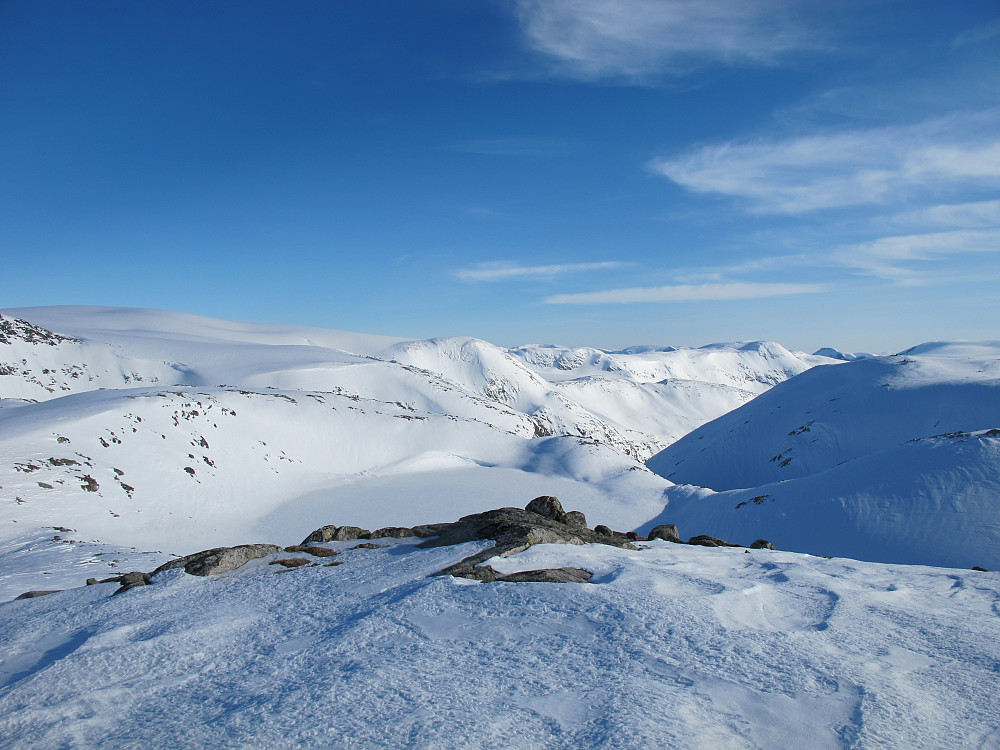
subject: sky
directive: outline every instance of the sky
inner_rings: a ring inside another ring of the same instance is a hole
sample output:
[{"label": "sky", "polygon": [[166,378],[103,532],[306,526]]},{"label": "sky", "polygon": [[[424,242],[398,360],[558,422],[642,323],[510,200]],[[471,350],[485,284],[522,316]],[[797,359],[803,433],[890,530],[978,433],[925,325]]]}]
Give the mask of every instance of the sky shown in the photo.
[{"label": "sky", "polygon": [[768,338],[797,349],[889,352],[936,339],[1000,339],[1000,7],[995,0],[842,0],[402,0],[147,2],[112,0],[3,0],[0,20],[0,307],[79,304],[163,308],[235,320],[286,323],[417,338],[470,334],[504,346],[541,343],[619,348],[636,344],[683,345]]}]

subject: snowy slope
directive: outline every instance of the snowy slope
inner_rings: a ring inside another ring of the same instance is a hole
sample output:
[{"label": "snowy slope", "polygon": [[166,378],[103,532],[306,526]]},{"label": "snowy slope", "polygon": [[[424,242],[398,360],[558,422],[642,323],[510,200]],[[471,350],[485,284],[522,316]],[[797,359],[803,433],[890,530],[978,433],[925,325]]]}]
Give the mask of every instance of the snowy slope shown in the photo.
[{"label": "snowy slope", "polygon": [[782,548],[887,561],[962,566],[1000,567],[1000,378],[1000,343],[922,345],[896,356],[861,359],[840,366],[816,368],[769,391],[747,405],[696,430],[650,460],[650,468],[673,481],[711,488],[720,493],[677,491],[663,516],[682,524],[715,528],[718,536],[766,537]]},{"label": "snowy slope", "polygon": [[570,565],[594,571],[592,584],[486,583],[429,575],[485,543],[423,550],[386,538],[383,549],[354,549],[356,543],[330,543],[342,565],[276,571],[266,558],[228,575],[199,578],[174,570],[157,576],[154,584],[112,596],[113,584],[84,587],[36,599],[0,604],[0,747],[7,748],[401,748],[765,748],[772,750],[863,748],[996,748],[1000,742],[1000,697],[995,678],[1000,659],[999,574],[829,560],[784,552],[694,548],[657,541],[636,552],[598,545],[541,545],[492,564],[505,572]]},{"label": "snowy slope", "polygon": [[[506,504],[508,494],[567,496],[595,522],[633,529],[661,512],[668,483],[638,463],[674,437],[747,399],[749,392],[720,382],[720,361],[748,363],[735,379],[763,385],[816,362],[782,353],[777,364],[762,366],[758,347],[713,347],[701,375],[689,354],[673,352],[605,355],[627,364],[614,380],[555,382],[514,354],[477,339],[414,341],[314,329],[227,322],[167,311],[82,307],[6,310],[0,323],[0,561],[0,599],[39,587],[86,567],[103,576],[145,551],[180,554],[261,537],[292,544],[303,526],[331,523],[379,527],[389,515],[401,523],[425,523]],[[679,356],[684,365],[665,366],[662,359]],[[675,382],[648,382],[674,375],[685,376]],[[34,570],[32,558],[48,560]]]},{"label": "snowy slope", "polygon": [[[129,547],[185,554],[210,544],[233,544],[263,535],[289,544],[307,519],[378,527],[387,514],[400,515],[399,523],[426,523],[503,504],[500,493],[562,494],[597,521],[631,529],[660,513],[669,484],[637,464],[677,436],[748,399],[753,392],[733,384],[761,389],[822,360],[790,354],[776,345],[594,354],[615,363],[615,378],[566,377],[569,354],[555,367],[542,366],[530,347],[510,352],[471,337],[414,341],[325,330],[227,322],[167,311],[88,307],[14,309],[3,314],[0,351],[0,532],[9,552],[44,549],[54,526],[74,529],[73,541],[119,545],[118,558],[129,555]],[[12,596],[24,589],[20,563],[0,573]],[[73,565],[93,564],[93,556],[82,547]]]}]

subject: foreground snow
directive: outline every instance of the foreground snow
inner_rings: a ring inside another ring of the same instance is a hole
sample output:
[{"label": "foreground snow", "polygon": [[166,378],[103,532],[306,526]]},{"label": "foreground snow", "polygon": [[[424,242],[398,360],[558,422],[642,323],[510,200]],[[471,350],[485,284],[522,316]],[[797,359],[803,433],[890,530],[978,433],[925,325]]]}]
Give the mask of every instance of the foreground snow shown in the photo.
[{"label": "foreground snow", "polygon": [[885,748],[1000,747],[1000,576],[992,573],[874,564],[780,552],[697,548],[655,541],[634,552],[600,545],[540,545],[491,565],[502,572],[560,566],[579,566],[595,572],[592,584],[480,583],[428,575],[489,543],[419,550],[402,541],[381,540],[386,549],[353,549],[354,542],[332,543],[344,565],[304,567],[277,574],[266,558],[230,575],[205,579],[169,570],[152,585],[113,596],[111,583],[0,605],[0,747],[226,748],[231,747],[464,747]]}]

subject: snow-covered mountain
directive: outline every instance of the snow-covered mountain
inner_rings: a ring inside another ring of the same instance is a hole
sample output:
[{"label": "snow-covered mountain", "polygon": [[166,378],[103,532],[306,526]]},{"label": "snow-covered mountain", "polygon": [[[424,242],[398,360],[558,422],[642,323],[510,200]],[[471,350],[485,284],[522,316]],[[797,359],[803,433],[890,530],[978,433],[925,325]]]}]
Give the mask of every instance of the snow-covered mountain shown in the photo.
[{"label": "snow-covered mountain", "polygon": [[32,567],[18,550],[35,549],[53,526],[75,529],[74,539],[118,546],[116,556],[99,546],[77,545],[64,553],[72,570],[112,559],[126,560],[130,547],[181,554],[209,546],[265,538],[289,544],[318,521],[377,527],[388,517],[409,525],[508,504],[510,496],[562,495],[599,523],[634,529],[661,513],[670,483],[647,470],[640,462],[687,431],[739,405],[772,385],[829,359],[790,352],[776,344],[716,345],[699,349],[636,349],[619,352],[532,346],[508,351],[474,338],[416,341],[307,328],[233,323],[172,312],[113,308],[55,307],[3,311],[0,347],[0,535],[11,544],[3,573],[11,596],[39,584],[27,582]]},{"label": "snow-covered mountain", "polygon": [[782,548],[863,559],[956,566],[1000,567],[1000,342],[923,344],[894,356],[860,359],[835,367],[818,367],[772,389],[750,403],[690,433],[647,462],[654,471],[675,482],[701,486],[718,492],[688,488],[673,489],[665,515],[679,524],[715,529],[719,536],[765,536]]},{"label": "snow-covered mountain", "polygon": [[[659,538],[640,543],[541,544],[484,562],[500,574],[567,568],[590,577],[577,583],[486,582],[435,574],[472,554],[497,554],[483,538],[425,549],[413,538],[321,542],[270,553],[234,570],[204,577],[167,569],[133,591],[83,580],[153,570],[176,554],[253,541],[293,545],[320,525],[415,526],[555,494],[595,525],[644,531],[661,522],[746,544],[762,536],[791,551],[996,568],[999,344],[926,344],[894,357],[851,360],[792,353],[773,343],[720,344],[694,349],[635,347],[620,352],[540,346],[504,349],[470,337],[416,341],[313,329],[231,323],[175,313],[107,308],[37,308],[5,311],[0,319],[0,748],[122,747],[489,748],[666,747],[689,748],[1000,747],[998,573],[828,559],[795,552],[672,544]],[[6,601],[32,589],[65,591],[21,601]]]}]

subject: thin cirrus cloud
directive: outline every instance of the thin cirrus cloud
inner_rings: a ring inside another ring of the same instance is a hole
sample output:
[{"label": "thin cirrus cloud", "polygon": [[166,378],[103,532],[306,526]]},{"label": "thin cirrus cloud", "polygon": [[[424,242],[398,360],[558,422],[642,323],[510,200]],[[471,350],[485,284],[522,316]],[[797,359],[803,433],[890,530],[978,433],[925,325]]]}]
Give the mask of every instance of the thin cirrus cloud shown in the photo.
[{"label": "thin cirrus cloud", "polygon": [[863,274],[885,279],[904,285],[920,285],[934,280],[936,275],[929,275],[916,266],[921,262],[938,261],[960,255],[973,254],[1000,253],[1000,229],[982,230],[960,230],[912,235],[884,237],[874,241],[843,248],[833,253],[830,258],[833,263],[850,268]]},{"label": "thin cirrus cloud", "polygon": [[1000,199],[989,201],[978,201],[955,204],[944,204],[928,206],[913,210],[903,212],[891,217],[889,221],[895,225],[945,226],[950,227],[973,228],[1000,226]]},{"label": "thin cirrus cloud", "polygon": [[[793,51],[830,48],[835,23],[815,21],[825,6],[812,0],[591,0],[517,0],[518,15],[528,44],[551,60],[553,74],[582,79],[618,78],[642,81],[650,77],[683,75],[703,65],[719,62],[731,64],[773,64],[780,56]],[[808,15],[814,20],[808,25],[802,19]]]},{"label": "thin cirrus cloud", "polygon": [[620,289],[583,293],[554,295],[543,300],[547,304],[614,304],[713,301],[763,298],[781,296],[826,292],[826,287],[820,284],[800,283],[715,283],[696,285],[679,285]]},{"label": "thin cirrus cloud", "polygon": [[482,263],[473,268],[458,270],[453,274],[458,280],[469,282],[496,282],[517,279],[541,279],[579,272],[620,268],[628,264],[621,262],[594,262],[584,263],[532,266],[522,266],[504,263]]},{"label": "thin cirrus cloud", "polygon": [[935,193],[1000,186],[1000,110],[995,109],[974,113],[948,116],[915,124],[803,136],[778,140],[755,140],[702,146],[676,157],[653,159],[648,168],[691,191],[720,195],[745,200],[752,212],[798,214],[819,210],[873,204],[887,204],[903,199],[916,200]]}]

